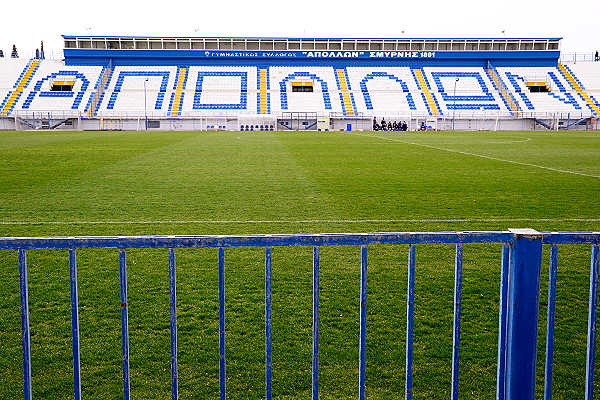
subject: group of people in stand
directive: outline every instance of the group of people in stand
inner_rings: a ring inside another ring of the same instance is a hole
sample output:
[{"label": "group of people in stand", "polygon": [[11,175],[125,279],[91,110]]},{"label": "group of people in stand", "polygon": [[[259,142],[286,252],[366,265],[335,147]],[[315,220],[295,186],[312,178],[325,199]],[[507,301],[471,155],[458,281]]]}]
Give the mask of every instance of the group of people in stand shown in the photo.
[{"label": "group of people in stand", "polygon": [[[379,124],[374,116],[373,121],[373,131],[407,131],[408,127],[406,122],[397,123],[396,121],[392,122],[386,122],[384,117]],[[422,121],[418,130],[423,131],[427,130],[427,125]]]},{"label": "group of people in stand", "polygon": [[408,131],[408,125],[404,122],[397,123],[396,121],[392,122],[387,122],[383,118],[379,124],[374,116],[373,123],[373,131]]}]

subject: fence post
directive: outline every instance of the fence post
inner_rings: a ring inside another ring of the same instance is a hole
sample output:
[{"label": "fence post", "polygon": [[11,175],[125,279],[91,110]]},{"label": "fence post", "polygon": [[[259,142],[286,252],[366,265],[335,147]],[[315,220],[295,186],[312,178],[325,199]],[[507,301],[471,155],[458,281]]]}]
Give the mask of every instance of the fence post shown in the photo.
[{"label": "fence post", "polygon": [[510,229],[514,236],[514,241],[510,255],[508,279],[508,300],[506,332],[506,366],[504,380],[506,399],[517,400],[533,400],[535,396],[536,362],[537,348],[540,280],[542,248],[542,236],[539,232],[529,229]]},{"label": "fence post", "polygon": [[23,364],[23,386],[24,400],[32,400],[32,378],[31,361],[30,318],[28,286],[28,277],[27,254],[25,249],[18,249],[19,271],[20,291],[22,338]]}]

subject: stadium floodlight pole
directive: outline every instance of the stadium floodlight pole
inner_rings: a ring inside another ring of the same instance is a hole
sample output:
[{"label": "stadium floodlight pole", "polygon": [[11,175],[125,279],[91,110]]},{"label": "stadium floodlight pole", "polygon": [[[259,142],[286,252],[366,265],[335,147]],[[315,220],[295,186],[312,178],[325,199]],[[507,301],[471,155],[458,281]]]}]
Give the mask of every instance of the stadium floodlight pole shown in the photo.
[{"label": "stadium floodlight pole", "polygon": [[459,80],[458,76],[455,80],[454,84],[453,99],[453,105],[452,124],[452,130],[454,130],[455,115],[456,105],[456,89],[457,83]]},{"label": "stadium floodlight pole", "polygon": [[148,81],[148,80],[147,76],[144,81],[144,105],[145,123],[145,130],[148,130],[148,125],[147,106],[147,98],[146,85]]}]

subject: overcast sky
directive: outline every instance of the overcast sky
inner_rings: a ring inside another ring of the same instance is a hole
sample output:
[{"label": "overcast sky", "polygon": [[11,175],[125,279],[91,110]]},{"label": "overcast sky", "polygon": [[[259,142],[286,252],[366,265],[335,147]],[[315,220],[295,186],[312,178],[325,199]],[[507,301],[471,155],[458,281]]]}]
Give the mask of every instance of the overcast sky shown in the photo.
[{"label": "overcast sky", "polygon": [[459,0],[400,1],[388,0],[353,1],[311,0],[294,1],[266,0],[177,1],[156,3],[147,1],[107,0],[96,2],[76,0],[53,1],[33,0],[34,2],[4,1],[1,8],[2,18],[0,25],[0,47],[8,57],[14,43],[22,58],[32,54],[43,39],[45,52],[61,53],[63,48],[62,35],[127,36],[162,36],[241,37],[250,36],[271,37],[438,38],[483,38],[562,37],[562,53],[582,52],[591,53],[600,48],[600,0],[560,2],[556,0],[505,0],[501,1]]}]

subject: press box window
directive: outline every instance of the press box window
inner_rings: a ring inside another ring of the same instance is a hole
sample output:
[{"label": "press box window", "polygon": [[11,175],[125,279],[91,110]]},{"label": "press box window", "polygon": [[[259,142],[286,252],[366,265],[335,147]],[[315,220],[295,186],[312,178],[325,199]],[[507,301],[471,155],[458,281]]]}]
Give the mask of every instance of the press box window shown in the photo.
[{"label": "press box window", "polygon": [[292,92],[313,92],[313,82],[311,81],[293,81],[295,82],[291,82],[292,88]]},{"label": "press box window", "polygon": [[69,92],[73,91],[73,88],[75,84],[75,81],[54,81],[51,86],[50,91]]}]

